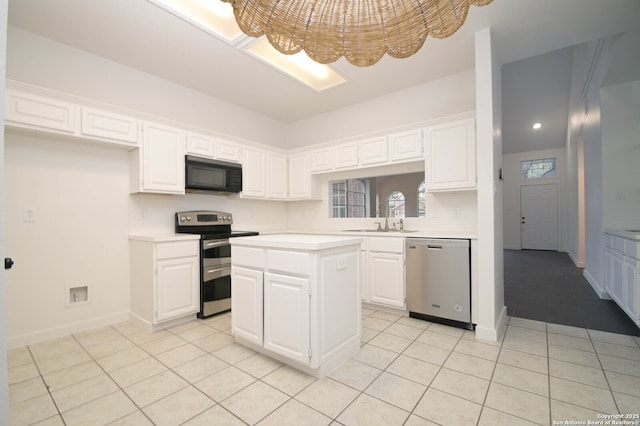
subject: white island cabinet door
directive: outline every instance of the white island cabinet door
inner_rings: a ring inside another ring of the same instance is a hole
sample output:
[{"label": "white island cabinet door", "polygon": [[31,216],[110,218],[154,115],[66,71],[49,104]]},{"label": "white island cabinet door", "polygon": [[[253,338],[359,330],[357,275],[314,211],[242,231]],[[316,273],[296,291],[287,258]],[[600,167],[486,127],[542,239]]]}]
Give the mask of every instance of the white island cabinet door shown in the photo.
[{"label": "white island cabinet door", "polygon": [[258,345],[262,345],[263,341],[263,273],[262,271],[233,266],[231,279],[232,283],[232,329],[233,333],[236,337],[240,337]]},{"label": "white island cabinet door", "polygon": [[269,350],[308,365],[310,361],[310,310],[309,279],[270,273],[264,273],[264,347]]},{"label": "white island cabinet door", "polygon": [[156,321],[162,321],[183,316],[197,312],[199,308],[199,264],[198,257],[184,257],[175,259],[158,260],[157,265],[157,300]]}]

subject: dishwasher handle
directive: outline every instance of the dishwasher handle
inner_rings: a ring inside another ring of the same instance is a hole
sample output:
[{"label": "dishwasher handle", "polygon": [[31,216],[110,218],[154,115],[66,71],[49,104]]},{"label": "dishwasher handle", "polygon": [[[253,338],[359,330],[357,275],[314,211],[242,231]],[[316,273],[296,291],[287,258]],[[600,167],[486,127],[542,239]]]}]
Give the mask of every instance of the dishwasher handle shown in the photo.
[{"label": "dishwasher handle", "polygon": [[436,245],[428,244],[427,247],[428,250],[442,250],[443,248],[443,246],[441,245]]}]

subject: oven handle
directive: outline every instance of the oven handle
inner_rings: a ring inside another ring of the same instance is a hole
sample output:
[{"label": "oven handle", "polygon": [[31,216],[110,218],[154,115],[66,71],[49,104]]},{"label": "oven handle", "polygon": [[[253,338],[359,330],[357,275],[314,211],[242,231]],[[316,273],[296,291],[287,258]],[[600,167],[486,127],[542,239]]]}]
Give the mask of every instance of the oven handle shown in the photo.
[{"label": "oven handle", "polygon": [[219,278],[221,277],[230,275],[231,271],[231,267],[229,265],[217,268],[206,269],[204,273],[205,277],[204,278],[204,282]]},{"label": "oven handle", "polygon": [[206,241],[204,244],[204,249],[208,249],[222,246],[229,245],[229,241],[230,240],[226,239],[224,240],[220,240]]}]

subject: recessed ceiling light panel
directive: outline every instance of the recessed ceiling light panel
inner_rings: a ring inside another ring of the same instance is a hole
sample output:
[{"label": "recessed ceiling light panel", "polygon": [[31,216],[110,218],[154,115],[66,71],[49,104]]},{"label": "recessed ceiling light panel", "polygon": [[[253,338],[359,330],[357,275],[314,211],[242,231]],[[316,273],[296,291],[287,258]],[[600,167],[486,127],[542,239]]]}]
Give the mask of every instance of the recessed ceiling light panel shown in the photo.
[{"label": "recessed ceiling light panel", "polygon": [[535,122],[537,123],[534,123],[532,127],[534,130],[538,130],[541,129],[542,125],[540,122]]},{"label": "recessed ceiling light panel", "polygon": [[286,55],[279,52],[270,44],[266,37],[262,37],[255,42],[245,47],[244,51],[255,57],[297,79],[319,92],[343,83],[347,80],[339,74],[328,65],[320,64],[312,60],[302,51],[296,54],[290,55]]},{"label": "recessed ceiling light panel", "polygon": [[233,45],[246,37],[236,23],[231,4],[222,2],[217,0],[148,0],[153,3],[169,11],[169,12],[215,36]]}]

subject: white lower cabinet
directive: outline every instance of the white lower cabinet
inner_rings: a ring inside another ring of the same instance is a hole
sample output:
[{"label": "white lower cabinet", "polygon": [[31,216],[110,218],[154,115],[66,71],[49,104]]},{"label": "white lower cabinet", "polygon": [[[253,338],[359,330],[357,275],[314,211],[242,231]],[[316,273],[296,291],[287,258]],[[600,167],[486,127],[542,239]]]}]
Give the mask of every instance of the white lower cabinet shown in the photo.
[{"label": "white lower cabinet", "polygon": [[131,297],[131,314],[138,320],[144,323],[151,329],[163,328],[158,326],[166,322],[171,326],[173,320],[194,317],[199,310],[199,240],[161,241],[154,241],[150,239],[137,239],[133,236],[130,241]]},{"label": "white lower cabinet", "polygon": [[265,236],[258,246],[249,247],[241,245],[262,237],[238,238],[232,240],[232,330],[237,342],[317,377],[326,375],[344,360],[358,351],[360,346],[361,311],[358,286],[359,242],[348,246],[306,250],[269,248],[269,236]]},{"label": "white lower cabinet", "polygon": [[367,302],[395,308],[405,309],[405,291],[404,238],[388,237],[368,237],[367,241],[366,260],[367,274],[366,297]]},{"label": "white lower cabinet", "polygon": [[405,308],[404,281],[404,254],[386,253],[373,252],[368,254],[369,272],[369,281],[368,294],[369,302],[400,308]]},{"label": "white lower cabinet", "polygon": [[310,279],[279,274],[264,273],[264,348],[299,362],[305,363],[309,361],[310,335]]},{"label": "white lower cabinet", "polygon": [[640,285],[640,260],[629,257],[625,257],[624,273],[625,285],[624,283],[625,295],[624,299],[625,301],[624,310],[640,327],[640,320],[639,316],[640,302],[638,293]]},{"label": "white lower cabinet", "polygon": [[263,271],[236,266],[232,270],[232,327],[235,335],[255,344],[259,345],[263,345]]},{"label": "white lower cabinet", "polygon": [[606,245],[605,250],[605,289],[609,295],[632,320],[640,327],[640,259],[637,258],[640,253],[640,241],[636,239],[629,239],[616,235],[607,233],[605,236]]}]

